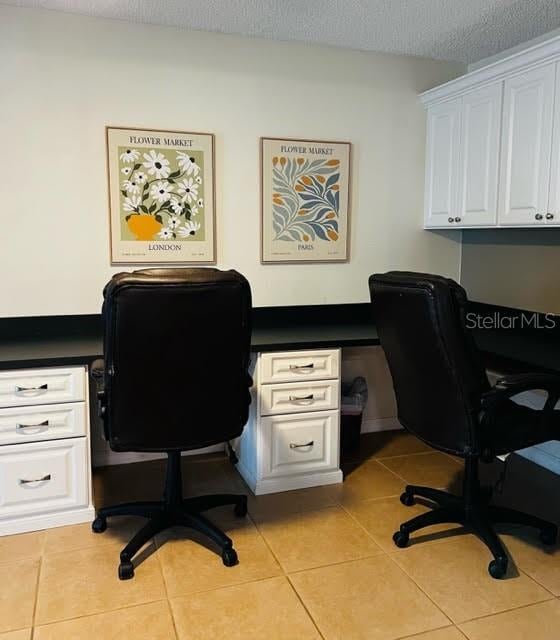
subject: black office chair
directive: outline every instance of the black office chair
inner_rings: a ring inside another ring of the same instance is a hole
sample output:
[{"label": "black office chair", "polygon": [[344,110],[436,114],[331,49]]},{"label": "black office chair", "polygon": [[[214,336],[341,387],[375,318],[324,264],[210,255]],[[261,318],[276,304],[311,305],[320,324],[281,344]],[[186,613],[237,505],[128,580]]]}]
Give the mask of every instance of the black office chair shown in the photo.
[{"label": "black office chair", "polygon": [[[393,380],[400,422],[409,431],[435,449],[464,458],[465,471],[462,497],[431,488],[407,485],[400,501],[410,507],[416,495],[437,504],[437,508],[402,524],[392,538],[398,547],[406,547],[412,532],[437,523],[459,523],[470,527],[488,547],[494,558],[487,567],[491,577],[500,578],[507,572],[508,557],[491,524],[506,522],[538,527],[543,543],[554,544],[558,527],[539,518],[510,509],[490,505],[491,492],[481,487],[478,472],[479,460],[490,461],[496,456],[559,437],[557,412],[554,408],[560,396],[560,376],[541,374],[514,375],[503,378],[491,389],[478,351],[466,325],[466,293],[455,281],[438,276],[406,272],[391,272],[370,276],[369,285],[376,326]],[[520,392],[541,388],[549,394],[542,412],[515,404],[510,398]]]},{"label": "black office chair", "polygon": [[106,529],[108,516],[136,515],[148,518],[148,522],[121,551],[118,573],[121,579],[133,578],[134,572],[132,559],[142,546],[160,531],[175,525],[183,525],[201,532],[219,546],[225,566],[237,564],[237,556],[230,538],[202,515],[203,511],[223,505],[235,505],[235,515],[246,516],[247,500],[245,495],[209,495],[184,499],[182,493],[181,452],[225,442],[240,435],[248,418],[250,377],[248,372],[250,345],[251,292],[248,281],[237,272],[205,268],[188,269],[149,269],[115,275],[105,288],[103,310],[104,332],[104,361],[94,363],[91,373],[98,383],[98,396],[106,437],[113,451],[166,452],[168,457],[164,494],[162,502],[143,502],[122,504],[99,509],[92,525],[93,532],[101,533]]}]

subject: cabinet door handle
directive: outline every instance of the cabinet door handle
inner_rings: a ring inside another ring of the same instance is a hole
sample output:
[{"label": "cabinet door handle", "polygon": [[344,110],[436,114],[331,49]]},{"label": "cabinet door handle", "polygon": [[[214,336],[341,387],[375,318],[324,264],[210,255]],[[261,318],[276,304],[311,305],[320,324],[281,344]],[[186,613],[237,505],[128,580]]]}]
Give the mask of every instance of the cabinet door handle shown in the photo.
[{"label": "cabinet door handle", "polygon": [[48,474],[40,478],[32,479],[20,479],[19,482],[20,485],[24,485],[49,481],[51,480],[51,474]]},{"label": "cabinet door handle", "polygon": [[310,364],[302,365],[298,365],[290,364],[288,368],[292,371],[306,370],[310,370],[314,369],[314,363],[308,363]]},{"label": "cabinet door handle", "polygon": [[294,449],[306,447],[311,447],[314,445],[314,441],[313,440],[309,442],[301,444],[291,443],[289,445],[290,449]]},{"label": "cabinet door handle", "polygon": [[[36,430],[30,433],[34,434],[42,431],[47,430],[49,426],[49,420],[42,421],[44,422],[33,424],[22,424],[18,423],[16,426],[16,431],[20,432],[24,432],[25,436],[25,430],[32,429]],[[43,429],[44,426],[47,429]]]},{"label": "cabinet door handle", "polygon": [[449,216],[448,221],[449,223],[453,223],[454,222],[454,218],[450,217]]},{"label": "cabinet door handle", "polygon": [[314,398],[314,394],[310,394],[306,396],[289,396],[290,403],[291,402],[304,401],[309,400],[313,400]]},{"label": "cabinet door handle", "polygon": [[535,219],[539,221],[543,219],[543,215],[539,213],[538,213],[535,215]]},{"label": "cabinet door handle", "polygon": [[460,221],[461,223],[461,217],[456,217],[455,220],[455,222],[459,223]]},{"label": "cabinet door handle", "polygon": [[45,391],[49,388],[47,383],[44,384],[39,386],[28,387],[24,387],[17,385],[15,388],[16,393],[22,393],[32,391]]},{"label": "cabinet door handle", "polygon": [[546,215],[546,219],[548,220],[552,220],[554,217],[555,216],[551,213],[547,213]]}]

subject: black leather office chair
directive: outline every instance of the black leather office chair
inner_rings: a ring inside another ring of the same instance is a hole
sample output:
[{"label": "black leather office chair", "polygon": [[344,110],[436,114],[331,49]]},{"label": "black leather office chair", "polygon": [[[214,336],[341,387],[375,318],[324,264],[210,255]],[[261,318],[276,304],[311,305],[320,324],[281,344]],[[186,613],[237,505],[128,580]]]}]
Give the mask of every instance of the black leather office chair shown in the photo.
[{"label": "black leather office chair", "polygon": [[95,362],[91,371],[98,384],[98,393],[106,437],[113,451],[166,452],[168,457],[164,495],[162,502],[139,502],[100,508],[92,525],[93,531],[100,533],[106,529],[108,516],[136,515],[148,518],[148,522],[121,551],[118,574],[121,579],[133,578],[134,572],[132,560],[135,553],[158,532],[175,525],[183,525],[203,533],[221,548],[223,564],[230,567],[237,563],[237,556],[230,538],[200,513],[221,505],[235,505],[235,515],[244,516],[247,511],[246,495],[210,495],[184,499],[182,493],[181,452],[225,442],[240,435],[247,420],[250,401],[249,388],[252,382],[248,372],[250,345],[251,292],[248,281],[237,272],[205,268],[187,269],[149,269],[115,275],[105,288],[103,310],[104,332],[104,361]]},{"label": "black leather office chair", "polygon": [[[479,459],[490,461],[494,456],[560,437],[558,412],[553,410],[560,396],[560,376],[541,374],[514,375],[503,378],[491,389],[478,351],[466,325],[466,293],[455,281],[438,276],[406,272],[390,272],[370,276],[369,284],[376,326],[391,371],[397,402],[399,420],[404,427],[433,448],[464,458],[465,466],[463,496],[458,496],[431,488],[408,485],[401,497],[402,504],[413,505],[415,495],[436,503],[437,508],[402,524],[393,538],[398,547],[406,546],[412,532],[437,523],[452,522],[469,526],[488,547],[494,557],[487,569],[494,578],[502,577],[507,571],[508,557],[491,524],[507,522],[538,527],[543,543],[553,544],[557,536],[557,526],[531,515],[489,504],[490,492],[481,488],[478,473]],[[515,404],[510,398],[518,393],[541,388],[549,394],[542,412]]]}]

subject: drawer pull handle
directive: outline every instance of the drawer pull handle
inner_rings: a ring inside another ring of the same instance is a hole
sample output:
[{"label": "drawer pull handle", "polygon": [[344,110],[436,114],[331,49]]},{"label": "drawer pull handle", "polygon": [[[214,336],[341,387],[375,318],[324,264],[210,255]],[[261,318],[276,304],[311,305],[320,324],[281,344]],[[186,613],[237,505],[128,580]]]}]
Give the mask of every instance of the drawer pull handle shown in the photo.
[{"label": "drawer pull handle", "polygon": [[294,396],[290,395],[289,398],[290,402],[305,401],[314,399],[314,394],[310,394],[306,396]]},{"label": "drawer pull handle", "polygon": [[289,449],[294,449],[306,447],[312,447],[314,444],[314,440],[310,441],[310,442],[302,444],[290,443],[289,447],[291,448]]},{"label": "drawer pull handle", "polygon": [[28,387],[16,386],[16,393],[22,393],[32,391],[45,391],[49,388],[47,383],[44,384],[39,386],[32,387]]},{"label": "drawer pull handle", "polygon": [[315,365],[314,366],[314,363],[303,365],[298,365],[290,364],[288,368],[292,371],[299,371],[301,370],[306,371],[313,370]]},{"label": "drawer pull handle", "polygon": [[25,485],[33,483],[37,483],[49,481],[51,480],[51,474],[47,474],[41,478],[33,479],[20,479],[19,482],[20,485]]},{"label": "drawer pull handle", "polygon": [[[16,431],[23,432],[28,429],[36,429],[31,433],[38,433],[47,430],[49,426],[49,419],[42,422],[35,424],[16,424]],[[43,429],[44,426],[47,429]]]}]

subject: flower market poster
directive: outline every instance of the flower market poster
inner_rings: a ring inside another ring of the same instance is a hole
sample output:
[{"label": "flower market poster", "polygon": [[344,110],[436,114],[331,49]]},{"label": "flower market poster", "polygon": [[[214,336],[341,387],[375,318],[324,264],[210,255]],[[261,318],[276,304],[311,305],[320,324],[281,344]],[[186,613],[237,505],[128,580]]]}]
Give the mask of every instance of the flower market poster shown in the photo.
[{"label": "flower market poster", "polygon": [[112,263],[200,263],[215,264],[214,163],[214,140],[211,134],[106,127],[107,141]]},{"label": "flower market poster", "polygon": [[261,262],[331,262],[348,261],[350,165],[350,143],[287,139],[261,138],[261,159],[262,165]]}]

